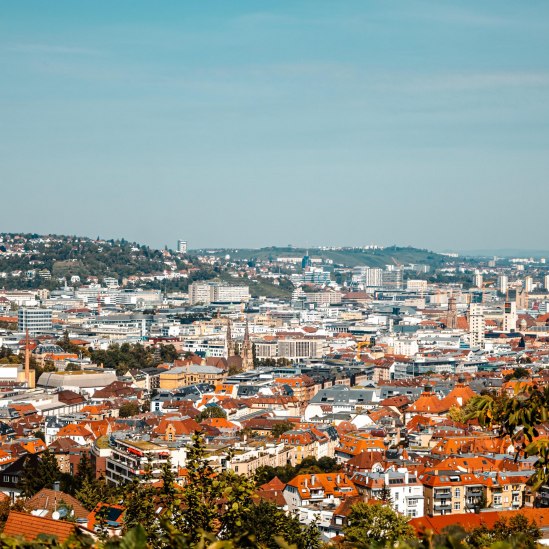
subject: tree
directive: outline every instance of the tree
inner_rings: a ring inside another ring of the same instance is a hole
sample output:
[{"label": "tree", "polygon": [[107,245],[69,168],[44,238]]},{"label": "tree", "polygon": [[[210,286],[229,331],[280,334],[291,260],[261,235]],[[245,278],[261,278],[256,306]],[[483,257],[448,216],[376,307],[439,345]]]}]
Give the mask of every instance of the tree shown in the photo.
[{"label": "tree", "polygon": [[469,533],[467,537],[468,544],[473,547],[488,547],[498,542],[509,542],[513,547],[523,549],[535,549],[538,545],[538,540],[543,536],[535,521],[529,522],[527,518],[522,514],[518,514],[507,520],[503,519],[498,520],[492,529],[488,529],[485,525],[476,528]]},{"label": "tree", "polygon": [[549,438],[535,440],[539,434],[538,428],[549,419],[549,386],[542,390],[536,385],[517,386],[515,397],[509,398],[505,394],[499,395],[489,393],[471,399],[471,412],[468,418],[477,418],[482,427],[492,429],[501,437],[508,436],[513,443],[517,452],[517,458],[520,453],[530,456],[537,456],[535,467],[536,471],[528,481],[534,491],[549,480]]},{"label": "tree", "polygon": [[241,534],[244,518],[252,510],[255,485],[255,480],[232,473],[231,471],[216,474],[206,457],[203,435],[196,433],[188,450],[187,460],[188,480],[183,490],[181,500],[184,509],[180,525],[181,533],[188,535],[191,541],[197,542],[203,533],[212,533],[224,539],[228,539]]},{"label": "tree", "polygon": [[115,494],[115,490],[107,484],[104,478],[97,479],[83,479],[82,486],[76,493],[76,497],[86,509],[92,510],[101,502],[110,502]]},{"label": "tree", "polygon": [[37,457],[26,456],[20,481],[24,497],[30,497],[45,487],[52,488],[54,483],[61,480],[62,476],[57,460],[54,454],[47,449]]},{"label": "tree", "polygon": [[280,549],[279,542],[281,538],[289,545],[294,545],[296,549],[315,549],[321,546],[319,530],[313,525],[306,526],[302,525],[294,514],[288,514],[278,508],[275,503],[262,500],[257,504],[253,506],[243,520],[242,531],[251,534],[259,547],[269,549]]},{"label": "tree", "polygon": [[121,405],[119,409],[119,418],[126,418],[134,416],[140,413],[140,408],[139,404],[135,401],[126,402]]},{"label": "tree", "polygon": [[392,546],[397,542],[405,541],[414,537],[414,530],[409,524],[407,518],[395,512],[391,507],[381,504],[368,504],[360,502],[352,506],[348,519],[348,524],[344,527],[345,541],[351,543],[366,546],[370,546],[372,542],[382,544],[386,543]]},{"label": "tree", "polygon": [[529,378],[530,376],[530,371],[523,367],[517,367],[512,372],[508,374],[504,377],[505,381],[509,381],[513,379],[522,379]]},{"label": "tree", "polygon": [[195,421],[200,422],[206,419],[215,418],[225,418],[226,420],[227,415],[225,411],[220,407],[216,405],[212,406],[208,406],[196,416]]},{"label": "tree", "polygon": [[295,426],[289,421],[285,421],[275,424],[271,431],[271,433],[274,438],[278,438],[283,434],[286,432],[291,430]]}]

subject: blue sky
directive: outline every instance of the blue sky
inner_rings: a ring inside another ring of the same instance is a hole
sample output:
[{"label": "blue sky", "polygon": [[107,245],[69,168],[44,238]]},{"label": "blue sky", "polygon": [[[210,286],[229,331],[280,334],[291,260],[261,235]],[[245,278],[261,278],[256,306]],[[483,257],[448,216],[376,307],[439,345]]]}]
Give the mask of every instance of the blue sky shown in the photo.
[{"label": "blue sky", "polygon": [[67,233],[110,238],[122,237],[161,246],[185,237],[191,247],[222,246],[402,244],[434,249],[547,248],[549,185],[549,3],[545,1],[321,1],[107,1],[54,1],[3,2],[0,24],[0,175],[3,203],[0,230]]}]

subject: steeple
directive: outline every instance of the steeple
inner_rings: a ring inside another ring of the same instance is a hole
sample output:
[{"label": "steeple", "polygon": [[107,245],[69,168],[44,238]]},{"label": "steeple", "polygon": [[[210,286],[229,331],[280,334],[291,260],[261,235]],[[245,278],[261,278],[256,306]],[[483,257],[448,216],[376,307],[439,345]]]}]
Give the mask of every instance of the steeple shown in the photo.
[{"label": "steeple", "polygon": [[254,369],[253,350],[253,345],[250,340],[248,320],[246,318],[246,323],[245,328],[243,344],[242,345],[240,355],[242,359],[242,367],[243,371],[248,371]]},{"label": "steeple", "polygon": [[227,358],[232,357],[230,356],[235,356],[235,346],[234,342],[232,338],[231,321],[229,318],[227,321],[226,340]]}]

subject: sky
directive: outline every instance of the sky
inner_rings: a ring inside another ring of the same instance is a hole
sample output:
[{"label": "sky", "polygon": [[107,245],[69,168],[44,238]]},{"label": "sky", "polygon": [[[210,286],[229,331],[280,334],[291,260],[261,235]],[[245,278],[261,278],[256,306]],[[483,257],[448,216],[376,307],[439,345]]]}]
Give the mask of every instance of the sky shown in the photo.
[{"label": "sky", "polygon": [[68,234],[133,240],[156,246],[175,247],[177,239],[187,240],[190,248],[391,244],[429,248],[437,251],[511,248],[549,249],[547,221],[549,196],[549,1],[343,0],[219,0],[182,1],[96,0],[89,2],[28,0],[2,3],[0,14],[0,190],[0,231]]}]

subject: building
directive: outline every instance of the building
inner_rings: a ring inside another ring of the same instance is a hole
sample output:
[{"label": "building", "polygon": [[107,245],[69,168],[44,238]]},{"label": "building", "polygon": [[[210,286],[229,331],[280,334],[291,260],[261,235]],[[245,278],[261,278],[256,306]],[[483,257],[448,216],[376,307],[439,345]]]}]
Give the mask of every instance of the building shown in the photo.
[{"label": "building", "polygon": [[187,252],[187,241],[183,240],[178,240],[177,243],[177,252],[180,254],[186,254]]},{"label": "building", "polygon": [[476,270],[473,279],[473,286],[476,288],[483,288],[483,274]]},{"label": "building", "polygon": [[382,280],[382,286],[387,289],[396,290],[401,290],[403,287],[403,280],[402,269],[391,265],[387,265],[385,271],[383,271]]},{"label": "building", "polygon": [[499,275],[498,277],[497,284],[497,288],[500,293],[505,294],[507,294],[506,293],[508,289],[508,276],[506,275]]},{"label": "building", "polygon": [[533,280],[532,276],[526,276],[524,280],[524,288],[526,292],[530,293],[532,292],[534,287]]},{"label": "building", "polygon": [[184,449],[171,450],[167,446],[141,440],[131,440],[111,438],[110,445],[112,452],[106,460],[106,480],[113,484],[125,484],[134,480],[142,480],[148,472],[152,480],[160,478],[162,466],[171,461],[172,470],[177,471],[179,467],[184,467],[186,463],[186,454]]},{"label": "building", "polygon": [[194,282],[189,287],[189,301],[191,305],[195,305],[200,304],[207,305],[211,303],[239,303],[248,301],[251,298],[248,286],[232,286],[223,284],[208,282]]},{"label": "building", "polygon": [[471,303],[469,307],[469,325],[470,343],[471,347],[482,347],[484,343],[485,329],[485,323],[484,310],[482,304]]},{"label": "building", "polygon": [[427,281],[425,280],[408,280],[406,284],[406,289],[408,292],[425,293],[427,290]]},{"label": "building", "polygon": [[502,326],[503,331],[508,333],[516,331],[518,318],[517,311],[517,307],[515,302],[511,301],[507,301],[504,305],[503,325]]},{"label": "building", "polygon": [[436,470],[423,473],[419,478],[424,486],[424,495],[425,499],[424,514],[431,516],[450,514],[460,514],[466,512],[473,512],[482,506],[482,501],[486,498],[485,481],[481,476],[471,473],[466,473],[459,471],[441,471]]},{"label": "building", "polygon": [[47,333],[52,331],[52,311],[47,309],[22,307],[18,310],[18,330],[24,332],[28,330],[30,335],[35,335],[43,333]]},{"label": "building", "polygon": [[200,383],[206,383],[216,385],[222,382],[226,375],[225,371],[216,367],[204,365],[192,365],[176,367],[159,374],[159,387],[162,389],[174,389]]}]

